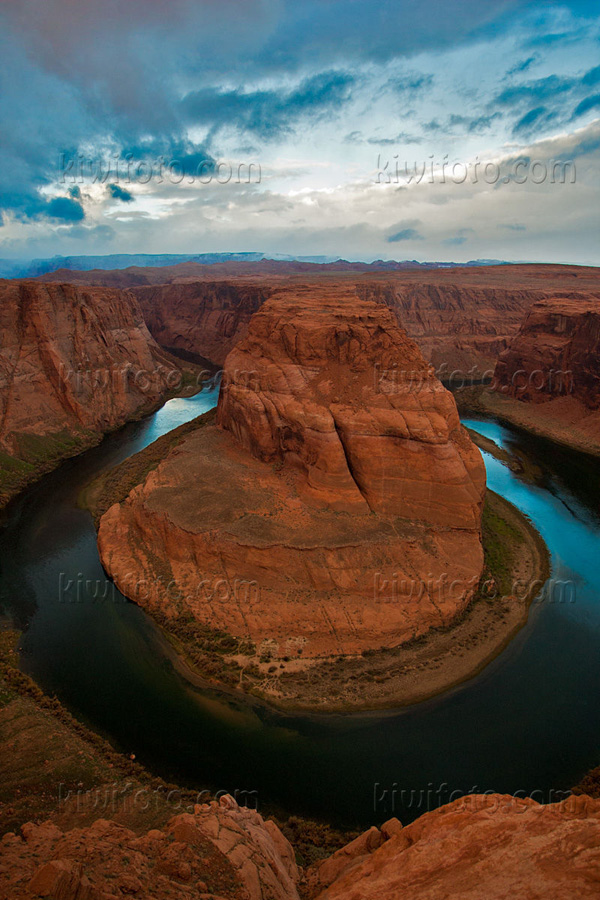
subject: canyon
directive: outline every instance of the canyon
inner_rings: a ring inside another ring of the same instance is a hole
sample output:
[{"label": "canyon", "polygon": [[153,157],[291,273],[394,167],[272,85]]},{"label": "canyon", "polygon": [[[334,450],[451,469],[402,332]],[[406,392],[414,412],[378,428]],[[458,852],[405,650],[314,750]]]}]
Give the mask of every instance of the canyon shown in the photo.
[{"label": "canyon", "polygon": [[[550,436],[580,432],[590,448],[598,441],[598,301],[583,272],[572,274],[578,289],[532,287],[524,275],[517,291],[477,282],[495,275],[475,273],[473,294],[453,283],[399,288],[393,279],[321,278],[318,291],[306,273],[266,280],[247,276],[126,288],[32,282],[2,282],[1,465],[35,459],[35,466],[88,445],[105,432],[150,410],[168,394],[174,361],[164,347],[225,363],[218,411],[177,443],[131,492],[102,516],[99,539],[103,562],[124,590],[168,627],[179,614],[237,635],[241,682],[254,645],[264,673],[276,665],[292,675],[313,661],[385,652],[441,629],[452,646],[452,624],[467,611],[484,566],[481,532],[484,480],[480,456],[460,425],[454,401],[434,375],[451,347],[453,364],[487,366],[499,352],[493,396],[508,419],[519,409],[531,431],[547,416]],[[490,794],[460,799],[402,826],[396,818],[372,828],[328,858],[299,867],[279,825],[225,797],[145,827],[118,820],[29,822],[0,842],[0,898],[45,896],[59,900],[111,900],[122,895],[167,897],[340,900],[407,897],[440,900],[453,893],[475,900],[559,894],[568,900],[599,892],[600,801],[583,796],[546,806],[527,799]],[[422,330],[417,343],[398,326],[399,318]],[[126,375],[113,380],[87,378],[90,371]],[[441,575],[459,589],[440,595]],[[552,380],[556,371],[573,373],[572,380]]]},{"label": "canyon", "polygon": [[456,394],[461,412],[483,413],[511,423],[542,437],[595,456],[600,455],[600,317],[598,299],[595,295],[547,298],[535,302],[526,315],[519,330],[498,358],[492,382],[488,385],[469,388]]},{"label": "canyon", "polygon": [[[475,593],[484,567],[480,527],[486,477],[482,459],[459,422],[454,401],[386,306],[357,298],[352,292],[333,285],[316,293],[308,286],[280,289],[253,315],[246,338],[227,356],[215,422],[207,422],[182,440],[123,501],[112,505],[99,521],[98,543],[103,566],[124,593],[167,622],[183,616],[251,643],[256,656],[286,664],[394,647],[460,619]],[[393,370],[395,379],[386,383],[384,372]]]},{"label": "canyon", "polygon": [[26,281],[1,281],[0,289],[0,501],[5,500],[19,488],[66,455],[71,455],[98,441],[102,434],[150,411],[181,383],[180,364],[159,347],[148,331],[136,298],[129,292],[104,288]]},{"label": "canyon", "polygon": [[1,839],[0,900],[47,898],[51,900],[116,900],[124,895],[169,900],[184,896],[194,900],[368,900],[376,896],[380,900],[442,900],[457,895],[468,900],[502,900],[509,896],[533,900],[543,895],[569,900],[597,896],[600,886],[600,800],[576,795],[552,806],[500,794],[472,794],[425,814],[404,828],[398,818],[390,818],[378,828],[374,826],[332,855],[303,868],[297,865],[293,848],[274,821],[238,804],[228,795],[178,814],[150,829],[134,828],[105,818],[63,829],[51,820],[23,825],[19,834],[9,832]]},{"label": "canyon", "polygon": [[132,289],[140,302],[148,327],[160,345],[193,353],[222,365],[229,351],[246,333],[250,317],[276,285],[309,282],[316,288],[331,282],[343,284],[360,297],[387,304],[397,316],[401,327],[418,343],[425,358],[436,366],[441,378],[448,378],[457,370],[462,377],[470,373],[475,380],[491,375],[498,357],[518,331],[526,311],[538,300],[555,297],[600,296],[600,280],[597,269],[574,266],[513,264],[500,266],[389,270],[385,265],[340,262],[323,265],[272,261],[222,263],[203,265],[191,262],[168,267],[81,271],[60,270],[39,277],[45,281],[64,281]]}]

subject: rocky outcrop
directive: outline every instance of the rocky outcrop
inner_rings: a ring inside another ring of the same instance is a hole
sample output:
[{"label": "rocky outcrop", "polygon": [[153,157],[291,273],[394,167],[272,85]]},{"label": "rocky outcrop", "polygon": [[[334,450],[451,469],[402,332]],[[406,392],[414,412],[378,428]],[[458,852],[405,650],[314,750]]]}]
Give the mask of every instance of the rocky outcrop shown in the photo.
[{"label": "rocky outcrop", "polygon": [[130,293],[101,288],[79,287],[66,284],[46,284],[30,281],[1,281],[0,286],[0,449],[3,471],[8,475],[28,466],[34,470],[65,453],[88,445],[93,438],[152,408],[168,390],[177,385],[180,373],[174,363],[156,343],[149,333],[136,300]]},{"label": "rocky outcrop", "polygon": [[600,455],[600,300],[594,296],[547,298],[533,305],[507,350],[502,353],[496,367],[493,385],[479,397],[480,408],[536,433],[572,447]]},{"label": "rocky outcrop", "polygon": [[307,873],[312,897],[321,900],[389,900],[446,900],[450,897],[459,897],[463,900],[505,900],[510,897],[529,900],[545,897],[566,900],[600,896],[600,801],[583,796],[570,798],[558,804],[541,805],[533,800],[493,794],[466,796],[425,815],[403,828],[395,820],[366,834],[346,856],[341,851]]},{"label": "rocky outcrop", "polygon": [[390,312],[333,287],[323,287],[316,298],[310,286],[283,293],[254,316],[250,332],[227,357],[217,414],[218,423],[255,459],[303,469],[310,497],[330,507],[358,514],[372,513],[394,515],[429,525],[478,530],[484,479],[480,454],[462,430],[452,395],[444,389],[414,343],[399,328]]},{"label": "rocky outcrop", "polygon": [[52,900],[116,900],[125,896],[156,900],[225,900],[298,900],[296,885],[299,875],[291,846],[273,822],[264,820],[256,811],[241,807],[228,795],[218,801],[196,806],[193,813],[183,813],[172,818],[165,827],[139,834],[108,819],[99,819],[88,827],[75,828],[65,833],[50,821],[39,825],[29,823],[23,826],[20,834],[6,834],[1,840],[0,900],[32,900],[43,896]]},{"label": "rocky outcrop", "polygon": [[545,299],[534,304],[525,318],[519,331],[507,350],[501,355],[496,367],[495,376],[499,391],[522,401],[532,403],[544,403],[554,398],[569,396],[580,401],[591,410],[600,407],[600,299],[593,297],[576,299],[562,298]]},{"label": "rocky outcrop", "polygon": [[184,616],[254,643],[258,653],[282,658],[319,657],[396,646],[433,628],[446,627],[468,606],[484,566],[479,526],[486,480],[481,456],[461,427],[453,400],[386,307],[358,299],[351,289],[280,288],[252,318],[246,338],[230,354],[225,365],[216,425],[207,425],[183,441],[125,500],[111,507],[100,520],[99,547],[104,566],[125,593],[162,617]]},{"label": "rocky outcrop", "polygon": [[166,900],[298,900],[298,884],[309,900],[444,900],[455,896],[470,900],[537,900],[542,897],[578,900],[600,896],[600,801],[580,795],[549,806],[507,795],[473,795],[465,796],[424,815],[405,827],[394,817],[378,828],[373,827],[328,858],[301,872],[296,865],[293,849],[274,822],[264,820],[257,812],[240,807],[228,796],[172,818],[164,827],[139,833],[105,818],[65,832],[52,822],[23,825],[19,834],[9,833],[1,839],[0,900],[31,900],[42,897],[52,900],[116,900],[125,896]]}]

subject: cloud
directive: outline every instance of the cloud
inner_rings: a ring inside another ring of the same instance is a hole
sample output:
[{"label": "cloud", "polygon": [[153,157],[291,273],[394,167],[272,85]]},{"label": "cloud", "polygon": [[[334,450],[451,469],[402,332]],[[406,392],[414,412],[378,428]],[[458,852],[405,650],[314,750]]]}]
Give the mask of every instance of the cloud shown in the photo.
[{"label": "cloud", "polygon": [[542,124],[548,124],[552,119],[556,118],[556,113],[547,109],[546,107],[542,106],[531,110],[518,120],[512,130],[513,135],[522,134],[529,134],[533,132],[534,127],[538,127]]},{"label": "cloud", "polygon": [[454,237],[448,238],[442,241],[443,244],[449,246],[460,246],[464,245],[467,241],[467,237],[463,236],[458,236]]},{"label": "cloud", "polygon": [[86,215],[81,204],[75,200],[69,197],[56,197],[48,203],[46,213],[48,217],[61,220],[75,222],[83,220]]},{"label": "cloud", "polygon": [[536,62],[537,58],[536,56],[531,56],[526,59],[512,66],[507,72],[507,76],[511,76],[517,74],[519,74],[526,71]]},{"label": "cloud", "polygon": [[119,184],[108,184],[108,191],[112,198],[127,203],[133,202],[135,198],[131,192],[123,188]]},{"label": "cloud", "polygon": [[399,222],[394,226],[392,226],[393,230],[391,234],[387,235],[385,239],[387,243],[395,243],[414,240],[424,240],[423,236],[413,227],[419,224],[419,220],[406,220]]},{"label": "cloud", "polygon": [[188,93],[182,101],[182,108],[189,123],[206,125],[215,130],[231,125],[243,133],[253,133],[266,140],[277,138],[291,131],[296,123],[304,118],[315,119],[328,112],[333,112],[350,99],[352,86],[355,79],[351,73],[343,71],[324,71],[306,78],[293,89],[279,89],[252,91],[237,89],[227,91],[208,88]]},{"label": "cloud", "polygon": [[573,117],[577,117],[586,113],[593,109],[600,108],[600,93],[591,96],[582,101],[575,109],[573,113]]},{"label": "cloud", "polygon": [[448,121],[448,128],[451,129],[457,126],[463,126],[468,133],[473,134],[480,133],[489,129],[495,121],[502,118],[502,114],[497,112],[490,115],[482,115],[470,117],[458,114],[452,114]]},{"label": "cloud", "polygon": [[523,232],[527,230],[526,226],[524,224],[516,223],[509,223],[505,224],[501,224],[497,227],[504,229],[517,232]]}]

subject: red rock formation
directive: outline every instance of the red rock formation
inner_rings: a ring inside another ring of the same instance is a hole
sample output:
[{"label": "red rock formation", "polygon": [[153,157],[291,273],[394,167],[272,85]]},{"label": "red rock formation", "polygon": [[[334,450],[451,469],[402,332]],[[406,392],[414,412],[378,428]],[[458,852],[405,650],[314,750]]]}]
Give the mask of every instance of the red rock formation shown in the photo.
[{"label": "red rock formation", "polygon": [[331,286],[322,288],[316,299],[310,286],[279,295],[276,301],[265,305],[252,319],[251,330],[227,357],[217,415],[220,426],[234,434],[240,444],[254,456],[266,462],[282,461],[303,468],[312,495],[332,507],[358,513],[373,512],[394,515],[428,524],[471,529],[479,528],[483,476],[480,454],[461,429],[454,399],[441,385],[415,345],[397,325],[392,313]]},{"label": "red rock formation", "polygon": [[179,283],[139,289],[135,292],[147,324],[155,340],[163,347],[190,352],[221,365],[234,345],[245,336],[251,316],[270,295],[271,289],[268,284],[250,285],[225,282],[194,281],[189,283]]},{"label": "red rock formation", "polygon": [[156,900],[225,900],[297,900],[296,882],[299,876],[292,848],[272,821],[266,821],[255,811],[239,807],[231,797],[225,796],[218,802],[196,806],[194,812],[177,815],[163,828],[140,834],[107,819],[99,819],[89,827],[75,828],[65,833],[51,822],[23,825],[20,835],[7,834],[1,840],[0,900],[32,900],[43,896],[52,900],[116,900],[125,896]]},{"label": "red rock formation", "polygon": [[253,641],[280,656],[322,656],[397,645],[434,627],[447,626],[464,610],[480,578],[483,560],[479,526],[486,478],[480,455],[460,425],[454,402],[386,307],[357,299],[354,292],[332,287],[315,292],[311,287],[278,290],[253,318],[246,338],[227,358],[218,411],[220,426],[206,426],[182,442],[122,504],[115,504],[100,520],[99,547],[103,564],[125,594],[163,615],[191,614],[201,622]]},{"label": "red rock formation", "polygon": [[344,858],[343,850],[309,872],[308,879],[317,900],[444,900],[455,897],[465,900],[537,900],[541,897],[578,900],[600,896],[600,801],[583,796],[570,798],[558,804],[541,805],[532,800],[494,794],[465,797],[422,816],[402,829],[395,820],[382,827],[382,833],[369,841],[359,839],[356,848]]},{"label": "red rock formation", "polygon": [[128,292],[27,281],[1,281],[0,286],[0,449],[10,456],[26,460],[33,441],[40,461],[46,461],[46,449],[51,458],[58,445],[50,439],[59,435],[68,443],[84,446],[93,436],[111,429],[155,405],[178,377],[172,361],[150,336],[135,298]]},{"label": "red rock formation", "polygon": [[591,410],[600,407],[600,301],[594,297],[574,299],[564,298],[545,299],[533,305],[523,322],[519,332],[497,362],[495,374],[498,390],[525,402],[544,403],[556,397],[570,396],[579,400]]},{"label": "red rock formation", "polygon": [[[600,801],[584,796],[572,797],[558,804],[541,805],[532,800],[497,794],[466,796],[422,816],[404,828],[396,818],[371,829],[328,858],[305,871],[304,884],[311,900],[444,900],[456,896],[464,900],[537,900],[541,897],[574,900],[600,896]],[[172,900],[185,896],[195,900],[297,900],[300,876],[292,848],[275,824],[251,810],[239,808],[229,796],[219,802],[195,807],[193,812],[176,815],[165,827],[140,834],[106,819],[64,832],[51,822],[23,825],[20,835],[6,834],[1,841],[0,900],[31,900],[44,896],[53,900],[113,900],[125,896]]]},{"label": "red rock formation", "polygon": [[548,298],[536,303],[525,318],[519,332],[499,359],[496,367],[493,392],[482,395],[481,402],[490,412],[554,440],[585,451],[600,454],[600,301],[595,296]]},{"label": "red rock formation", "polygon": [[127,270],[49,273],[42,279],[127,287],[150,285],[136,290],[151,332],[161,345],[193,352],[221,365],[235,343],[245,335],[250,315],[278,284],[309,280],[315,287],[330,283],[353,285],[361,297],[385,303],[397,313],[401,325],[418,343],[425,357],[435,365],[443,379],[459,369],[458,379],[476,365],[475,378],[491,372],[499,355],[516,334],[525,313],[536,300],[556,296],[577,296],[574,292],[589,291],[600,297],[600,277],[598,269],[572,266],[536,265],[515,265],[437,269],[414,268],[391,272],[385,263],[371,265],[342,262],[323,265],[300,263],[266,261],[207,265],[188,263],[163,268],[131,268]]}]

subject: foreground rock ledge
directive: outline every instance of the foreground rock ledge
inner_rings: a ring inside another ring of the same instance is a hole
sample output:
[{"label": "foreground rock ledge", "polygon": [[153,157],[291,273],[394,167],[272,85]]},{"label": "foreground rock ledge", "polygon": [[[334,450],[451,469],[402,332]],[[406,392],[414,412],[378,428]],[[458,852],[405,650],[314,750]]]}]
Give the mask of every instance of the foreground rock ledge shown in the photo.
[{"label": "foreground rock ledge", "polygon": [[47,898],[54,900],[115,900],[124,896],[165,900],[186,897],[195,900],[296,900],[301,896],[319,900],[447,900],[448,896],[469,900],[537,900],[541,897],[578,900],[600,896],[600,801],[582,795],[548,806],[506,795],[469,795],[425,814],[405,827],[395,818],[370,829],[331,856],[302,872],[296,865],[294,851],[275,823],[248,809],[241,808],[228,796],[174,817],[163,827],[140,833],[104,818],[89,826],[63,831],[52,822],[22,825],[21,834],[6,833],[0,843],[0,900]]},{"label": "foreground rock ledge", "polygon": [[247,337],[227,357],[215,425],[204,427],[183,441],[123,502],[113,505],[100,520],[99,545],[103,565],[124,593],[150,610],[169,616],[186,616],[254,643],[258,653],[279,657],[318,657],[391,647],[451,623],[467,608],[484,567],[480,528],[485,482],[483,459],[460,424],[455,404],[389,310],[339,287],[314,289],[297,287],[277,291],[251,319]]}]

